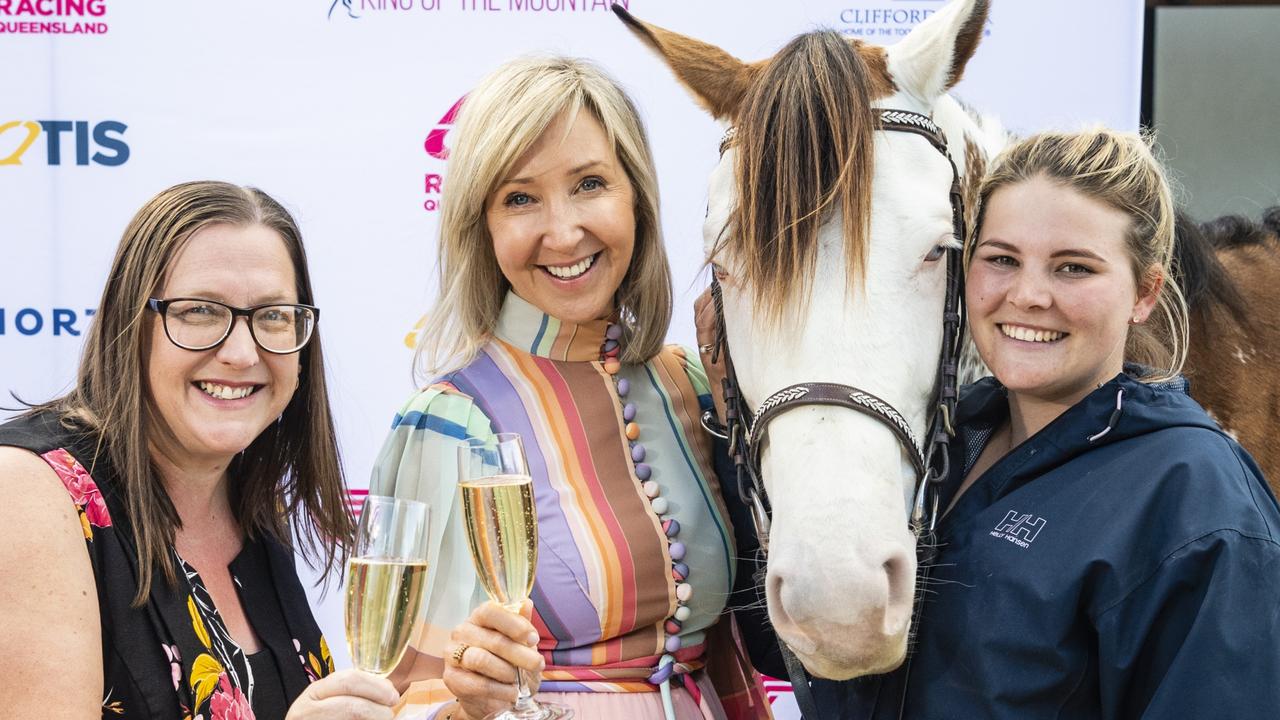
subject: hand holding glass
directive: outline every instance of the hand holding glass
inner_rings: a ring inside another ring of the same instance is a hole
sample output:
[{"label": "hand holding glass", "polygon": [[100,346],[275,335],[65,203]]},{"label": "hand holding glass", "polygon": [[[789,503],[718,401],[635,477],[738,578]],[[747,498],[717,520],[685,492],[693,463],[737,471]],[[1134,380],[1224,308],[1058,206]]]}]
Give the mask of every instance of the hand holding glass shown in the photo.
[{"label": "hand holding glass", "polygon": [[359,522],[355,547],[349,561],[345,613],[346,634],[352,662],[357,669],[382,676],[389,674],[401,660],[422,606],[427,576],[428,505],[419,501],[370,495],[365,500]]},{"label": "hand holding glass", "polygon": [[[490,598],[511,612],[517,612],[532,590],[537,560],[537,521],[532,484],[520,435],[512,433],[498,433],[492,441],[474,438],[460,444],[458,449],[459,481],[468,538],[475,569]],[[574,717],[572,711],[561,706],[535,702],[529,689],[525,670],[516,667],[517,699],[513,707],[488,716],[483,720],[554,720]]]}]

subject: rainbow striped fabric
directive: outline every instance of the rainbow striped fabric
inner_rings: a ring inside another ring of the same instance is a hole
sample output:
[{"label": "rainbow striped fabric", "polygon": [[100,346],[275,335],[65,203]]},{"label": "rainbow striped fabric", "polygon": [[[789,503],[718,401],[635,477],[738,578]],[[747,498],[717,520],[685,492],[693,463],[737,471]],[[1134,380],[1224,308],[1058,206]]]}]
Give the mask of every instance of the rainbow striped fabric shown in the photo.
[{"label": "rainbow striped fabric", "polygon": [[[395,679],[414,681],[405,697],[405,705],[427,710],[450,698],[439,680],[452,629],[487,598],[472,569],[457,490],[456,447],[460,439],[515,431],[523,436],[537,502],[539,546],[533,617],[547,665],[542,692],[652,693],[658,688],[648,681],[665,652],[666,624],[678,605],[667,536],[635,474],[617,390],[600,361],[607,322],[575,325],[560,322],[509,293],[493,338],[474,361],[412,396],[398,414],[377,463],[370,492],[422,499],[431,505],[430,563],[426,619]],[[735,547],[712,466],[712,443],[697,422],[702,409],[711,405],[705,375],[694,356],[671,346],[642,365],[623,365],[615,377],[627,379],[651,473],[679,526],[694,595],[687,603],[692,611],[679,630],[681,648],[673,654],[679,670],[695,673],[706,666],[717,693],[730,718],[768,717],[767,703],[729,632],[707,633],[722,615],[733,582]]]}]

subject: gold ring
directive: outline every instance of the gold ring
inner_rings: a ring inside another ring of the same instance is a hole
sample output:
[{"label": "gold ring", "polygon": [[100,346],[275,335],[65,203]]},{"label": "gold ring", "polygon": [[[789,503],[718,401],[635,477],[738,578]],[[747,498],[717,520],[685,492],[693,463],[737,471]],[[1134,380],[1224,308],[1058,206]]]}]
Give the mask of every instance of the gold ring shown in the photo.
[{"label": "gold ring", "polygon": [[467,649],[471,646],[466,643],[460,642],[454,649],[450,655],[450,658],[456,666],[461,667],[463,662],[463,658]]}]

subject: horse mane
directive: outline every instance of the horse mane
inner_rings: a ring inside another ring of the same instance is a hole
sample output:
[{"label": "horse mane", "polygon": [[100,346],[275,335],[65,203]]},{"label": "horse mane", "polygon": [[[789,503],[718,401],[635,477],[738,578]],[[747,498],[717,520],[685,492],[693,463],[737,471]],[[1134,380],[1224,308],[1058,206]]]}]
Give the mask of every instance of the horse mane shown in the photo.
[{"label": "horse mane", "polygon": [[1262,225],[1274,235],[1280,238],[1280,206],[1274,206],[1263,212]]},{"label": "horse mane", "polygon": [[1217,256],[1217,250],[1261,244],[1267,237],[1265,229],[1240,216],[1226,216],[1200,224],[1180,209],[1176,214],[1173,268],[1190,311],[1204,319],[1214,308],[1221,308],[1236,318],[1249,318],[1247,305],[1236,284]]},{"label": "horse mane", "polygon": [[1274,206],[1265,211],[1261,222],[1255,222],[1241,215],[1226,215],[1203,223],[1203,229],[1210,241],[1216,248],[1229,249],[1261,245],[1280,233],[1280,206]]},{"label": "horse mane", "polygon": [[873,88],[880,79],[848,41],[831,31],[819,31],[797,36],[772,59],[747,94],[736,119],[736,180],[739,202],[715,251],[727,248],[763,317],[780,322],[789,300],[799,295],[806,304],[818,249],[818,231],[835,210],[841,213],[848,278],[861,278],[865,264],[870,223],[873,156],[872,136],[876,121],[871,105]]}]

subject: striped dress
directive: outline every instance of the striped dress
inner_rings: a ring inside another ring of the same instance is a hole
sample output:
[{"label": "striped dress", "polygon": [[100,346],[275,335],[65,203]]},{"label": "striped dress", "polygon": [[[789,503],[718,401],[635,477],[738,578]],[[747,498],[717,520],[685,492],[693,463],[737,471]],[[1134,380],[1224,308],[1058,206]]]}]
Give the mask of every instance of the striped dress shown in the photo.
[{"label": "striped dress", "polygon": [[768,707],[725,611],[735,572],[733,535],[712,468],[712,446],[697,419],[710,401],[705,375],[694,355],[672,346],[641,365],[604,363],[607,323],[564,324],[509,292],[492,339],[473,362],[412,396],[397,414],[376,466],[370,492],[419,499],[431,504],[427,617],[393,680],[410,681],[399,717],[430,718],[451,699],[440,678],[451,631],[487,598],[472,568],[457,485],[456,448],[460,440],[514,431],[523,437],[534,487],[539,545],[532,617],[546,664],[539,696],[577,708],[579,717],[750,719],[770,717]]}]

